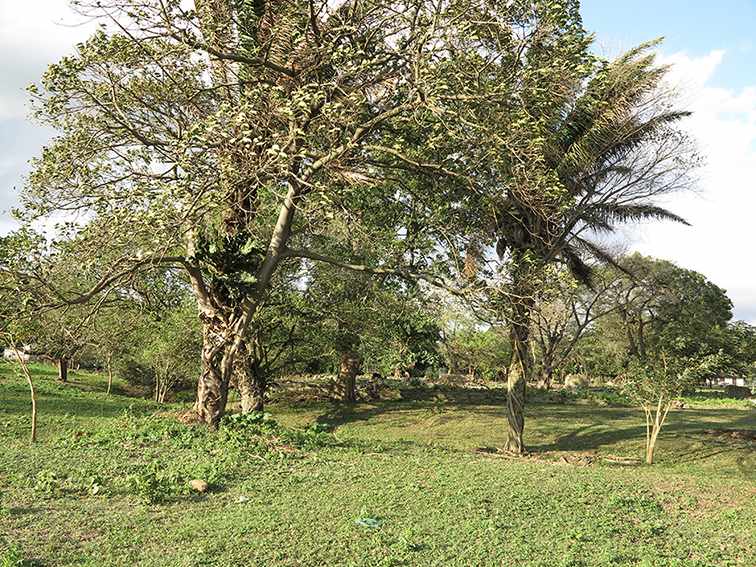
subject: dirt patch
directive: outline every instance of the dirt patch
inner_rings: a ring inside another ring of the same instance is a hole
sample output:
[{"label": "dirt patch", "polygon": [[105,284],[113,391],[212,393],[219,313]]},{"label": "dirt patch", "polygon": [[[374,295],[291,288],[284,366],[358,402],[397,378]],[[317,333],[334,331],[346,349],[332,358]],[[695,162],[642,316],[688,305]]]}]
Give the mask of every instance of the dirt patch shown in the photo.
[{"label": "dirt patch", "polygon": [[190,426],[199,425],[203,425],[204,423],[200,416],[194,409],[189,409],[191,410],[177,412],[177,414],[172,412],[166,412],[167,416],[175,417],[179,422],[185,425]]}]

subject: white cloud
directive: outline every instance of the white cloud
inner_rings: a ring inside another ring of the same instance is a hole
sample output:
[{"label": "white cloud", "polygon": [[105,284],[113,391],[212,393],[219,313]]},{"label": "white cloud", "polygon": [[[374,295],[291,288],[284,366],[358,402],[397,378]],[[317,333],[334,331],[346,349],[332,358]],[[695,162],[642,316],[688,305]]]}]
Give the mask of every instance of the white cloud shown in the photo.
[{"label": "white cloud", "polygon": [[76,44],[86,39],[95,28],[95,24],[70,10],[68,0],[28,0],[24,1],[0,0],[0,68],[3,74],[0,83],[0,234],[10,231],[14,226],[6,211],[16,204],[17,188],[22,184],[24,175],[28,170],[28,160],[38,153],[51,134],[50,130],[26,121],[28,97],[25,88],[31,83],[39,80],[46,67],[72,51]]},{"label": "white cloud", "polygon": [[5,0],[0,0],[0,66],[3,70],[3,80],[0,84],[0,121],[15,118],[23,118],[26,113],[26,98],[25,87],[40,76],[46,66],[72,50],[75,44],[85,39],[91,32],[94,25],[72,11],[67,0],[28,0],[24,2]]},{"label": "white cloud", "polygon": [[756,256],[754,252],[756,219],[756,86],[735,90],[711,86],[710,82],[718,66],[727,55],[724,51],[716,50],[703,57],[692,57],[682,52],[661,58],[663,62],[673,65],[670,79],[678,84],[683,105],[694,113],[685,125],[696,139],[706,163],[700,174],[699,193],[674,195],[665,205],[691,222],[692,227],[658,224],[644,226],[634,247],[642,253],[670,259],[682,266],[702,272],[712,281],[727,290],[735,305],[735,316],[756,323]]}]

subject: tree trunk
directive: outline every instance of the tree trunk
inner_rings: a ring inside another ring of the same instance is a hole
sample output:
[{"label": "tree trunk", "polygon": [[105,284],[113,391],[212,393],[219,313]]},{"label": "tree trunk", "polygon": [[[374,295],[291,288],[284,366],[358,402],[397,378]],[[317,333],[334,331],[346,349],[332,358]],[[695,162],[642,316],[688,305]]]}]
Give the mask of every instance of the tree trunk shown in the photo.
[{"label": "tree trunk", "polygon": [[525,450],[523,439],[524,425],[524,414],[526,383],[530,373],[529,343],[528,341],[529,327],[528,323],[516,322],[512,325],[511,337],[512,345],[512,357],[507,376],[507,409],[508,431],[506,451],[516,454],[523,454]]},{"label": "tree trunk", "polygon": [[236,384],[240,397],[242,414],[264,411],[264,399],[267,388],[267,378],[264,373],[257,360],[251,358],[249,352],[247,357],[241,357],[237,360],[236,377]]},{"label": "tree trunk", "polygon": [[112,357],[108,356],[106,363],[107,369],[108,378],[107,385],[107,390],[106,395],[110,395],[112,387],[113,380],[112,363]]},{"label": "tree trunk", "polygon": [[342,353],[340,361],[339,378],[339,382],[342,386],[343,390],[343,399],[345,402],[352,403],[356,402],[356,377],[359,371],[360,361],[358,356],[354,352],[348,351]]},{"label": "tree trunk", "polygon": [[13,342],[12,346],[18,362],[21,368],[22,373],[26,379],[30,391],[31,409],[31,429],[30,438],[32,443],[36,442],[37,420],[37,410],[36,395],[31,374],[28,368],[27,362],[17,348]]},{"label": "tree trunk", "polygon": [[648,465],[653,464],[656,443],[660,432],[666,420],[666,418],[672,405],[672,401],[665,402],[660,398],[654,412],[650,409],[646,409],[647,440],[646,447],[646,456],[645,460]]},{"label": "tree trunk", "polygon": [[194,408],[198,417],[212,429],[217,429],[224,414],[228,395],[228,389],[233,370],[233,364],[238,346],[235,342],[232,334],[228,332],[228,328],[220,321],[202,317],[202,336],[203,340],[201,356],[202,368],[197,387],[197,397]]},{"label": "tree trunk", "polygon": [[241,402],[241,409],[243,414],[254,412],[260,412],[264,411],[265,404],[264,399],[266,387],[254,376],[252,375],[239,380],[238,385]]},{"label": "tree trunk", "polygon": [[535,303],[533,268],[528,265],[523,257],[515,257],[516,264],[513,276],[513,299],[510,337],[512,356],[507,379],[507,412],[508,430],[506,448],[508,452],[518,455],[525,453],[523,437],[524,427],[524,413],[526,389],[526,385],[531,377],[532,369],[530,351],[530,328],[533,308]]},{"label": "tree trunk", "polygon": [[637,353],[642,360],[646,360],[646,354],[644,334],[644,324],[641,318],[639,322],[637,342]]},{"label": "tree trunk", "polygon": [[654,430],[646,448],[646,455],[645,459],[646,463],[650,465],[653,464],[654,455],[656,440],[656,434],[655,436],[656,431]]},{"label": "tree trunk", "polygon": [[58,378],[60,382],[66,383],[68,376],[68,359],[64,358],[60,358],[58,361]]},{"label": "tree trunk", "polygon": [[545,373],[544,380],[544,386],[546,390],[550,390],[551,386],[553,382],[553,369],[551,366],[547,366]]}]

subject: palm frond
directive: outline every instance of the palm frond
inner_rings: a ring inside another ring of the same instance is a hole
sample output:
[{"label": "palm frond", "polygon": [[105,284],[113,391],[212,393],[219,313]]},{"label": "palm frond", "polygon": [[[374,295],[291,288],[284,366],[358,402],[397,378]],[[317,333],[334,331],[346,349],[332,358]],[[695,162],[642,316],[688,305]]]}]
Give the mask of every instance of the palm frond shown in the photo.
[{"label": "palm frond", "polygon": [[635,222],[647,220],[663,220],[676,222],[689,226],[691,225],[686,220],[678,215],[664,208],[651,204],[632,204],[598,203],[589,208],[586,212],[586,220],[590,219],[605,224]]},{"label": "palm frond", "polygon": [[610,266],[632,278],[634,277],[631,271],[620,263],[619,259],[610,251],[596,243],[584,238],[577,237],[572,240],[573,249],[581,250],[599,262]]},{"label": "palm frond", "polygon": [[664,128],[690,115],[688,111],[669,111],[640,122],[634,117],[615,121],[609,120],[604,123],[597,124],[587,132],[579,142],[575,144],[562,157],[556,168],[560,175],[569,177],[582,176],[586,173],[601,168],[606,164],[614,164],[625,158]]},{"label": "palm frond", "polygon": [[567,244],[561,251],[561,256],[563,257],[570,272],[576,280],[590,288],[592,288],[592,280],[593,270],[583,259],[578,251],[573,247]]}]

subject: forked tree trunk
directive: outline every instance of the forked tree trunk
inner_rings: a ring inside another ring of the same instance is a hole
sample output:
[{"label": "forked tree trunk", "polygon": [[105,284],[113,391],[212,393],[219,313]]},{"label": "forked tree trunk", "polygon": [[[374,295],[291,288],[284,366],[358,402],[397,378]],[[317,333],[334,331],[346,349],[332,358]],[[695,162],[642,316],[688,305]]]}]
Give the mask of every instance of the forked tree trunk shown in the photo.
[{"label": "forked tree trunk", "polygon": [[648,406],[644,406],[644,410],[646,415],[646,451],[645,458],[646,464],[653,465],[656,444],[661,430],[672,405],[672,400],[664,403],[661,397],[655,408]]},{"label": "forked tree trunk", "polygon": [[359,371],[360,363],[360,359],[354,352],[348,351],[341,354],[339,373],[339,382],[342,386],[343,390],[342,399],[350,404],[356,402],[356,377]]},{"label": "forked tree trunk", "polygon": [[[257,286],[253,294],[237,304],[225,304],[222,298],[213,295],[205,283],[200,269],[196,266],[189,266],[188,271],[200,309],[200,317],[202,325],[203,343],[201,357],[202,369],[198,382],[195,409],[197,416],[211,428],[216,430],[225,412],[230,382],[234,373],[236,359],[244,347],[244,339],[249,323],[267,294],[271,279],[280,261],[289,236],[297,201],[301,194],[298,185],[291,183],[281,207],[265,258],[259,268]],[[188,249],[190,257],[195,246],[190,241]]]},{"label": "forked tree trunk", "polygon": [[64,358],[60,358],[58,361],[58,378],[60,382],[66,383],[68,376],[68,359]]}]

